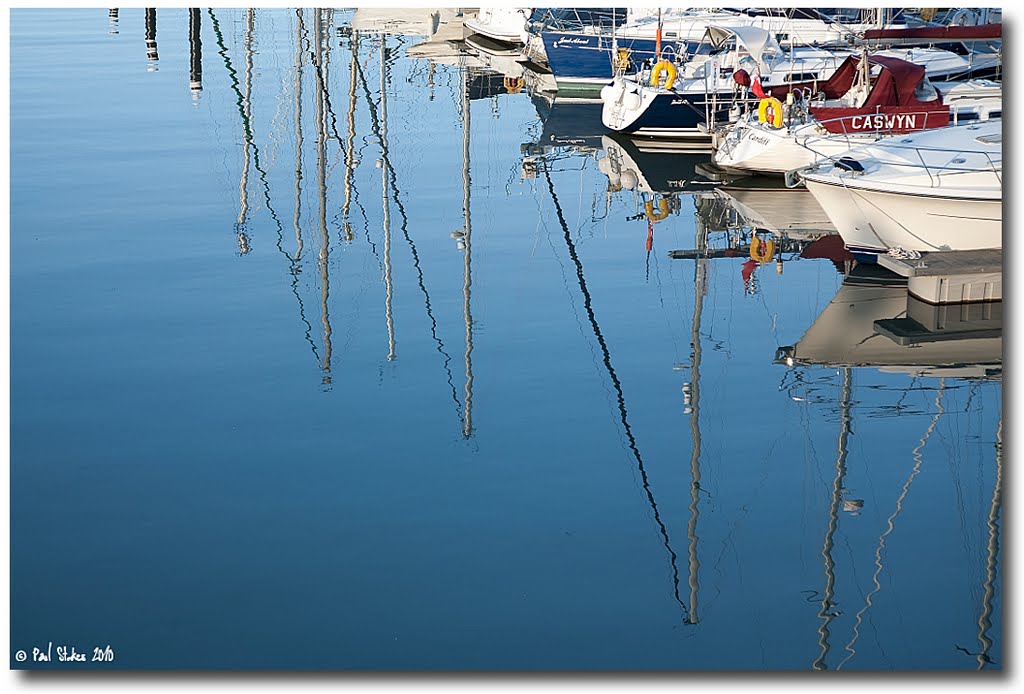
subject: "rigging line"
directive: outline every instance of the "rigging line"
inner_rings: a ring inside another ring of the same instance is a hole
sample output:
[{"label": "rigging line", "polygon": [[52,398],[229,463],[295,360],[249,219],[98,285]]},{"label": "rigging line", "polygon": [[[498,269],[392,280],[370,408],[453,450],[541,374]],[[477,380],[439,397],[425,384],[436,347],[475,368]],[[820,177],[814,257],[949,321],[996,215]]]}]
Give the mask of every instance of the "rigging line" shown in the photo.
[{"label": "rigging line", "polygon": [[[386,142],[381,138],[382,159],[393,191],[393,197],[401,218],[401,230],[410,248],[417,274],[418,285],[425,298],[425,309],[431,324],[431,334],[437,346],[437,350],[444,358],[444,367],[459,418],[463,420],[462,403],[458,396],[453,374],[450,368],[451,357],[447,352],[443,342],[437,335],[437,322],[433,312],[429,293],[425,285],[425,280],[416,246],[412,239],[408,226],[408,215],[401,200],[396,171],[391,163],[389,150]],[[367,103],[373,129],[376,134],[381,132],[380,121],[364,74],[357,60],[355,66]]]},{"label": "rigging line", "polygon": [[852,647],[859,637],[859,627],[862,622],[863,616],[872,604],[872,596],[881,591],[881,585],[878,579],[883,569],[881,555],[884,548],[886,539],[894,529],[894,520],[902,509],[902,504],[908,492],[910,485],[919,472],[923,462],[921,452],[944,411],[942,400],[944,392],[945,379],[941,379],[935,403],[937,411],[929,427],[912,454],[916,462],[896,502],[896,507],[887,520],[887,528],[880,538],[875,554],[875,563],[876,569],[872,577],[875,587],[866,595],[865,604],[856,615],[856,622],[853,628],[854,636],[844,649],[850,653],[835,668],[839,669],[857,653]]},{"label": "rigging line", "polygon": [[988,520],[989,537],[986,564],[986,577],[982,602],[982,611],[978,621],[979,632],[978,637],[982,650],[977,654],[979,671],[987,664],[993,662],[987,653],[993,644],[987,633],[991,626],[990,616],[992,612],[992,604],[999,546],[999,519],[1001,508],[1002,474],[1002,417],[1000,419],[996,434],[995,452],[996,456],[996,476]]},{"label": "rigging line", "polygon": [[672,550],[667,529],[659,513],[642,458],[628,421],[622,387],[612,364],[609,350],[595,316],[589,291],[587,287],[582,265],[571,237],[569,228],[556,195],[550,175],[545,166],[544,171],[559,223],[563,231],[563,236],[576,269],[577,277],[584,300],[584,305],[593,331],[603,353],[603,361],[617,395],[620,418],[629,441],[629,447],[638,465],[643,487],[669,556],[673,574],[673,583],[674,599],[687,614],[688,609],[679,594],[679,573],[676,553]]},{"label": "rigging line", "polygon": [[825,660],[830,649],[828,640],[830,635],[829,626],[831,622],[839,613],[834,610],[835,563],[832,553],[835,533],[838,525],[838,515],[840,503],[842,499],[843,483],[846,473],[847,444],[851,426],[850,405],[852,386],[852,369],[844,366],[841,396],[841,424],[835,477],[833,481],[832,498],[829,513],[829,521],[822,550],[825,566],[826,582],[818,617],[823,620],[819,628],[819,644],[823,650],[811,666],[816,670],[827,670]]},{"label": "rigging line", "polygon": [[[325,77],[321,72],[320,67],[313,62],[315,69],[315,74],[318,85],[323,90],[325,106],[331,118],[331,127],[333,131],[333,139],[335,139],[344,151],[345,145],[337,129],[337,118],[335,112],[331,103]],[[309,51],[311,59],[313,56],[313,51],[307,34],[305,42],[307,51]],[[322,41],[322,36],[317,37],[318,44]],[[331,138],[331,135],[326,136]]]},{"label": "rigging line", "polygon": [[277,230],[276,248],[288,261],[290,273],[293,279],[291,286],[299,306],[300,319],[306,326],[305,336],[319,364],[321,358],[311,337],[312,327],[305,315],[303,302],[298,292],[298,267],[292,258],[283,247],[283,224],[271,205],[268,180],[259,160],[259,149],[254,140],[250,121],[247,115],[236,72],[231,63],[218,20],[212,8],[207,8],[220,50],[218,52],[222,57],[230,79],[232,88],[235,93],[237,106],[242,119],[245,140],[251,144],[253,151],[253,159],[263,185],[267,208],[276,224]]}]

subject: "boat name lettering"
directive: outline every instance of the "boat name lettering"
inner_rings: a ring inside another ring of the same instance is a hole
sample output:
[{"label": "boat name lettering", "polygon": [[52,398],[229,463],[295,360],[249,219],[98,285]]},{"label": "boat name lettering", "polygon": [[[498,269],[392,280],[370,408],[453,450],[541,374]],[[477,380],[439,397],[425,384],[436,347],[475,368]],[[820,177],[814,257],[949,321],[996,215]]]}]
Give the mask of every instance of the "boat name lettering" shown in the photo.
[{"label": "boat name lettering", "polygon": [[574,37],[562,37],[554,42],[553,46],[558,47],[565,44],[578,45],[590,45],[590,38]]},{"label": "boat name lettering", "polygon": [[767,136],[763,136],[752,134],[748,137],[752,141],[766,146],[770,144],[770,140]]},{"label": "boat name lettering", "polygon": [[866,130],[871,129],[875,130],[886,129],[913,129],[917,128],[917,114],[871,114],[873,115],[855,116],[850,119],[850,127],[854,130]]}]

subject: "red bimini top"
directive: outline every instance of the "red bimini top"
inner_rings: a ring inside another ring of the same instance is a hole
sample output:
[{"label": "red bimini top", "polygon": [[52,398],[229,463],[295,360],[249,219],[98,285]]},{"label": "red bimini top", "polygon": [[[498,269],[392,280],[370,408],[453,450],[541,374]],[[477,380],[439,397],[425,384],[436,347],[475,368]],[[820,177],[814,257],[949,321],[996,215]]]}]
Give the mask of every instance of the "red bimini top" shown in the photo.
[{"label": "red bimini top", "polygon": [[[810,113],[831,133],[863,133],[886,132],[899,133],[948,126],[950,117],[949,109],[936,89],[934,98],[928,101],[920,101],[914,93],[926,76],[925,68],[898,58],[883,56],[868,56],[869,64],[880,68],[877,75],[872,76],[870,92],[862,105],[857,107],[810,107]],[[839,99],[851,89],[857,76],[862,58],[850,55],[829,79],[816,85],[818,92],[823,92],[827,100]],[[786,88],[785,92],[816,87],[811,83],[802,83]]]}]

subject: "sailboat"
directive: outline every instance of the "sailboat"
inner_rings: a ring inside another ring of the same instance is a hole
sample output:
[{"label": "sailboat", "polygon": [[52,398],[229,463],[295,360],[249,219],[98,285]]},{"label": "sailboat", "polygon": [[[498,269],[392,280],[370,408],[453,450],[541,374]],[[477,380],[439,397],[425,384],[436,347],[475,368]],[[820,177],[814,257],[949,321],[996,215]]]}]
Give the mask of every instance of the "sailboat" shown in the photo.
[{"label": "sailboat", "polygon": [[[790,86],[780,97],[788,99],[785,106],[776,98],[772,118],[766,118],[766,108],[751,112],[732,125],[718,137],[714,161],[722,169],[756,173],[779,174],[837,156],[854,147],[895,135],[966,122],[1001,117],[1002,91],[1000,83],[976,80],[970,82],[944,84],[941,89],[930,81],[923,66],[881,54],[865,54],[859,58],[851,55],[828,80],[818,84],[806,83]],[[764,102],[771,103],[775,93]]]},{"label": "sailboat", "polygon": [[[581,89],[598,90],[619,72],[634,73],[646,62],[651,63],[662,58],[679,59],[713,51],[714,46],[702,40],[709,26],[752,27],[767,33],[788,45],[843,47],[866,30],[878,26],[877,20],[864,21],[856,9],[852,15],[811,8],[747,8],[741,10],[677,9],[662,13],[643,12],[613,30],[599,27],[572,31],[547,30],[542,32],[546,56],[560,89]],[[890,20],[883,25],[890,28],[905,27],[906,23]]]}]

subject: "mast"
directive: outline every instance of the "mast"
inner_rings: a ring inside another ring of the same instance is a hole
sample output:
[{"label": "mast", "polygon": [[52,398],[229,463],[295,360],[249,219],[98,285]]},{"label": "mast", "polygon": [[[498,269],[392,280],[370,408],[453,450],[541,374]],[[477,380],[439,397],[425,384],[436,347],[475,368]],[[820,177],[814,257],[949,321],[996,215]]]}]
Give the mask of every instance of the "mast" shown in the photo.
[{"label": "mast", "polygon": [[321,283],[321,312],[324,335],[324,355],[322,360],[323,384],[331,384],[331,331],[328,302],[329,298],[329,238],[327,226],[326,148],[327,130],[325,102],[326,96],[325,86],[327,75],[325,61],[330,47],[326,45],[323,21],[324,9],[314,9],[315,62],[318,74],[323,74],[324,78],[316,80],[315,116],[317,124],[317,159],[319,214],[319,225],[321,244],[318,259]]},{"label": "mast", "polygon": [[355,136],[356,82],[358,59],[358,33],[353,32],[349,38],[351,50],[349,98],[349,106],[347,114],[348,134],[345,159],[344,198],[342,211],[344,222],[344,237],[346,241],[351,241],[353,237],[349,220],[350,207],[353,195],[353,180],[355,165],[355,150],[354,146]]},{"label": "mast", "polygon": [[[238,219],[236,224],[240,255],[245,255],[251,251],[248,236],[244,230],[248,214],[248,176],[250,160],[251,138],[246,136],[243,143],[243,163],[239,186],[240,206]],[[252,36],[254,25],[254,9],[246,9],[246,29],[244,42],[246,59],[244,74],[244,96],[241,103],[243,120],[246,126],[251,123],[251,95],[253,62],[252,43]]]},{"label": "mast", "polygon": [[302,64],[303,60],[302,39],[304,32],[303,8],[296,8],[297,24],[295,70],[295,121],[296,143],[295,178],[295,197],[293,223],[296,240],[296,249],[292,262],[297,262],[301,256],[303,245],[301,230],[301,185],[303,165],[302,154],[303,143],[302,126]]},{"label": "mast", "polygon": [[157,10],[154,8],[145,8],[145,40],[147,52],[147,59],[149,63],[148,71],[156,71],[157,68],[155,64],[159,59],[156,39],[157,31]]},{"label": "mast", "polygon": [[[702,314],[703,297],[706,292],[706,279],[709,259],[700,257],[695,260],[695,290],[694,313],[692,321],[690,382],[684,385],[685,400],[688,406],[692,444],[691,461],[691,498],[689,506],[690,516],[687,528],[688,541],[688,584],[690,589],[689,608],[687,623],[695,625],[698,621],[697,614],[700,564],[697,550],[698,546],[698,537],[696,531],[699,514],[701,435],[699,425],[699,414],[701,347],[700,327]],[[696,248],[701,249],[706,248],[707,228],[700,224]]]},{"label": "mast", "polygon": [[472,434],[472,391],[473,385],[472,362],[473,341],[472,320],[470,297],[472,277],[471,272],[471,217],[470,194],[471,185],[470,164],[471,103],[469,95],[468,66],[462,70],[463,79],[462,102],[463,118],[463,207],[464,223],[463,228],[464,258],[463,307],[465,327],[465,371],[466,375],[465,392],[465,405],[463,423],[463,436],[467,438]]},{"label": "mast", "polygon": [[830,648],[828,640],[830,635],[829,624],[838,615],[834,610],[835,564],[832,554],[834,538],[838,523],[838,514],[842,499],[843,483],[846,472],[847,444],[851,426],[850,410],[852,386],[852,370],[849,366],[842,369],[843,376],[840,405],[841,411],[841,423],[835,476],[833,481],[832,496],[829,514],[829,521],[822,550],[825,566],[826,582],[818,618],[823,620],[819,628],[819,643],[822,649],[820,655],[811,666],[816,670],[828,669],[825,660]]},{"label": "mast", "polygon": [[202,90],[202,54],[201,31],[201,12],[199,8],[189,8],[190,68],[189,84],[193,102],[198,103],[199,94]]},{"label": "mast", "polygon": [[[390,207],[388,199],[388,182],[387,167],[381,161],[384,246],[384,277],[386,289],[386,296],[385,307],[389,346],[388,361],[394,361],[396,357],[396,343],[392,307],[393,292],[390,253],[391,238],[390,233]],[[381,119],[382,123],[381,140],[382,154],[387,151],[387,116],[385,75],[386,43],[387,34],[382,32],[379,51],[380,63]]]},{"label": "mast", "polygon": [[662,24],[662,11],[660,7],[658,9],[658,18],[656,32],[656,42],[654,60],[656,64],[660,60],[661,54],[662,32],[663,25]]}]

